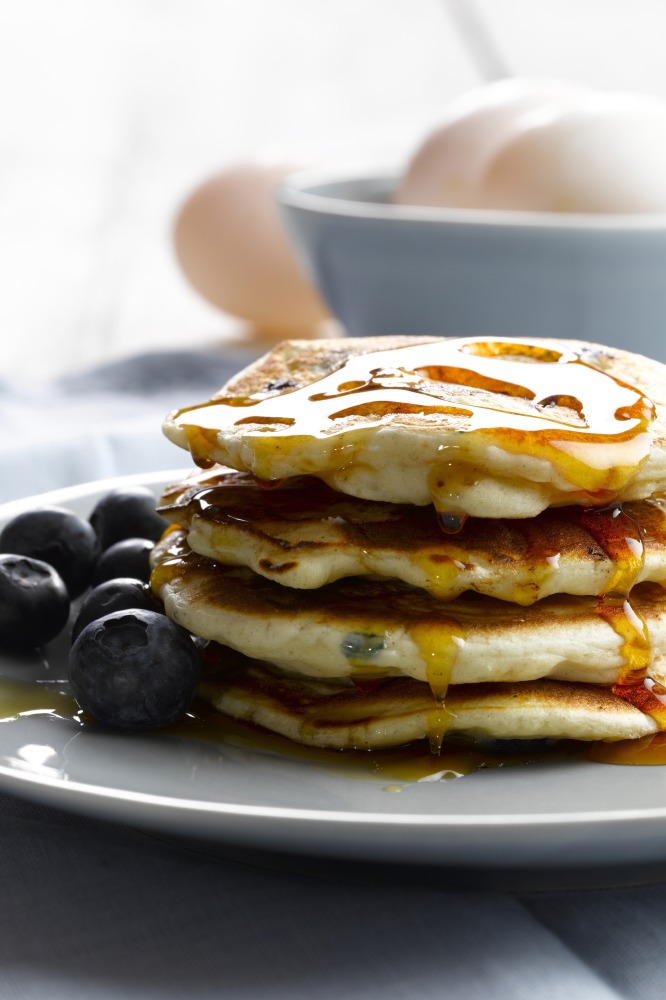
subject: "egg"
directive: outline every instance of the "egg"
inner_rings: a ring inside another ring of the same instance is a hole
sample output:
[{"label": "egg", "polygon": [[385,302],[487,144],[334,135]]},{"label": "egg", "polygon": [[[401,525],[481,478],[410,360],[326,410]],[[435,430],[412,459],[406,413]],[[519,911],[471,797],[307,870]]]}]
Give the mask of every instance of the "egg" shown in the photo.
[{"label": "egg", "polygon": [[483,208],[574,213],[641,213],[666,211],[666,103],[655,98],[629,94],[591,93],[577,100],[543,108],[521,118],[516,127],[485,166],[478,184],[476,205]]},{"label": "egg", "polygon": [[399,204],[458,207],[475,207],[478,200],[478,187],[485,165],[513,129],[520,116],[533,109],[549,105],[582,91],[576,85],[554,80],[516,79],[503,80],[472,90],[451,102],[444,122],[425,140],[411,160],[396,192],[395,201]]},{"label": "egg", "polygon": [[411,160],[396,193],[395,201],[402,204],[560,213],[641,213],[666,211],[666,102],[653,97],[623,93],[599,92],[563,82],[519,79],[498,82],[475,90],[453,102],[445,122],[427,138]]},{"label": "egg", "polygon": [[250,322],[255,328],[277,336],[311,336],[329,313],[295,258],[282,225],[274,199],[275,188],[293,168],[282,166],[239,164],[212,176],[193,191],[182,206],[176,218],[174,236],[176,255],[184,273],[194,288],[210,302],[226,312]]}]

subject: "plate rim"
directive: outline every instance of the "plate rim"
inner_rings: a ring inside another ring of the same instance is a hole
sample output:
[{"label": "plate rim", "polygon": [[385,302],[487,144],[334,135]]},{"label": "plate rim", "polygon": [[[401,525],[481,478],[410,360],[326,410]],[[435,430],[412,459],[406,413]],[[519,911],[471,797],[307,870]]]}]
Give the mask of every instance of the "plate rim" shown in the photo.
[{"label": "plate rim", "polygon": [[611,811],[515,814],[482,814],[366,813],[349,810],[305,809],[264,805],[260,806],[195,799],[187,799],[114,788],[32,773],[0,763],[0,777],[23,786],[36,786],[54,791],[63,790],[73,793],[71,797],[92,798],[104,801],[117,801],[156,806],[185,813],[191,811],[213,815],[247,818],[264,818],[291,822],[381,826],[464,827],[516,828],[524,826],[544,828],[562,826],[636,822],[642,820],[666,820],[666,806],[650,809],[631,809],[615,812]]}]

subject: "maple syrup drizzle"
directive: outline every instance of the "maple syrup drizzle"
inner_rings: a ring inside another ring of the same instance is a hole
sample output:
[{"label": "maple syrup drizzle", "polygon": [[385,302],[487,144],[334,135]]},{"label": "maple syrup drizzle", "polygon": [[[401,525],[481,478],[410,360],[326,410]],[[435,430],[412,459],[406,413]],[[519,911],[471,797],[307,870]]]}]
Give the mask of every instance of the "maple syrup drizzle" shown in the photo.
[{"label": "maple syrup drizzle", "polygon": [[446,697],[458,651],[466,640],[462,629],[450,627],[443,635],[440,622],[436,627],[427,623],[419,623],[412,628],[411,635],[426,666],[426,675],[435,703],[427,718],[427,733],[431,753],[436,756],[440,755],[445,736],[455,715],[446,707]]},{"label": "maple syrup drizzle", "polygon": [[[324,447],[321,468],[299,470],[325,475],[327,470],[345,468],[356,461],[354,444],[336,444],[349,429],[344,417],[364,417],[363,430],[382,425],[390,417],[403,413],[448,414],[461,424],[460,451],[453,463],[458,474],[475,478],[479,451],[493,445],[514,454],[546,459],[578,503],[585,498],[590,505],[603,505],[632,477],[650,450],[649,426],[655,415],[654,404],[638,390],[593,366],[574,353],[549,349],[538,343],[522,341],[498,342],[470,338],[410,346],[348,357],[339,369],[310,384],[272,395],[222,396],[201,405],[180,409],[173,418],[185,431],[196,462],[209,456],[206,446],[221,430],[245,424],[258,426],[250,432],[253,472],[269,480],[276,453],[276,431],[279,436],[281,454],[315,438]],[[464,510],[454,510],[433,486],[433,500],[440,511],[464,514]],[[253,412],[234,421],[230,410],[241,407]],[[442,455],[443,478],[453,475]],[[434,464],[431,479],[436,483],[439,463]]]},{"label": "maple syrup drizzle", "polygon": [[438,515],[438,522],[441,530],[446,534],[458,534],[462,529],[467,519],[466,515],[460,515],[449,512],[440,512]]},{"label": "maple syrup drizzle", "polygon": [[646,676],[641,684],[614,685],[612,690],[615,695],[630,703],[645,714],[653,718],[660,727],[666,731],[666,689],[651,677]]},{"label": "maple syrup drizzle", "polygon": [[150,586],[154,594],[159,598],[160,588],[189,570],[201,566],[209,565],[210,561],[191,550],[187,544],[185,535],[178,525],[170,525],[163,536],[163,540],[172,535],[172,540],[157,564],[152,567],[150,577]]},{"label": "maple syrup drizzle", "polygon": [[597,605],[596,611],[622,639],[621,651],[625,666],[616,684],[620,687],[642,683],[652,660],[652,648],[647,624],[631,604],[630,595],[643,570],[645,553],[641,528],[635,520],[629,516],[619,503],[600,509],[571,509],[569,516],[576,521],[587,531],[613,563],[614,573],[605,586]]}]

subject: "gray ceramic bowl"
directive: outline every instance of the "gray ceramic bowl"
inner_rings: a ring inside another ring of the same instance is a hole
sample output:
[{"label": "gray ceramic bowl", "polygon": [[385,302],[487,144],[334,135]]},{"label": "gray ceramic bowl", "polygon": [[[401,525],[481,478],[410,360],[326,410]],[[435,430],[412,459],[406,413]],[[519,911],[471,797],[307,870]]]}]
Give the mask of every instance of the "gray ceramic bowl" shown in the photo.
[{"label": "gray ceramic bowl", "polygon": [[289,177],[276,194],[283,217],[299,258],[333,311],[351,335],[395,334],[473,336],[538,336],[579,338],[626,348],[666,361],[666,218],[662,216],[582,216],[397,206],[390,203],[396,176],[372,176],[326,179],[300,174]]}]

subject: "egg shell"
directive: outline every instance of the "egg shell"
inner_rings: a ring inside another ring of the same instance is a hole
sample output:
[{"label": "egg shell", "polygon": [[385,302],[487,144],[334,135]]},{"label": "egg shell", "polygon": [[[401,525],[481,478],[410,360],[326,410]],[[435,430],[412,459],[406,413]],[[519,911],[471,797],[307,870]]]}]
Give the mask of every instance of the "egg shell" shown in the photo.
[{"label": "egg shell", "polygon": [[217,307],[266,330],[284,331],[285,335],[309,332],[328,316],[327,310],[295,258],[283,228],[274,200],[275,187],[294,169],[284,165],[267,167],[254,164],[239,164],[210,177],[191,194],[178,213],[173,233],[177,257],[185,275],[196,290]]}]

